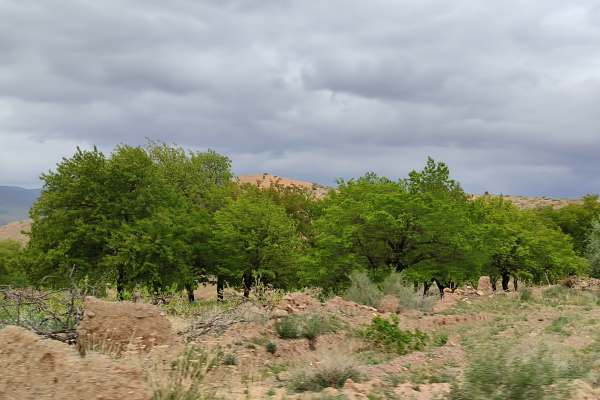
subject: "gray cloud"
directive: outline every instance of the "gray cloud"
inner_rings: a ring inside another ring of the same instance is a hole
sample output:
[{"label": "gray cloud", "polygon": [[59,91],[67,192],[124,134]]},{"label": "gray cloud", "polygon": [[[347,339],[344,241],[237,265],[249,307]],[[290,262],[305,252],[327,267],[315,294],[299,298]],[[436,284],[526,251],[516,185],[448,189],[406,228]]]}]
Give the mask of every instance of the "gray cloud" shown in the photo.
[{"label": "gray cloud", "polygon": [[0,183],[36,186],[39,173],[52,167],[63,156],[71,154],[75,146],[97,144],[108,151],[117,143],[143,144],[145,136],[199,149],[212,148],[229,154],[238,173],[269,172],[331,184],[337,178],[359,175],[370,170],[397,178],[422,165],[428,154],[447,162],[468,191],[571,196],[600,191],[600,164],[596,161],[600,146],[600,7],[592,0],[503,1],[499,2],[422,0],[405,2],[386,0],[363,1],[215,0],[206,1],[110,0],[99,2],[59,0],[0,0]]}]

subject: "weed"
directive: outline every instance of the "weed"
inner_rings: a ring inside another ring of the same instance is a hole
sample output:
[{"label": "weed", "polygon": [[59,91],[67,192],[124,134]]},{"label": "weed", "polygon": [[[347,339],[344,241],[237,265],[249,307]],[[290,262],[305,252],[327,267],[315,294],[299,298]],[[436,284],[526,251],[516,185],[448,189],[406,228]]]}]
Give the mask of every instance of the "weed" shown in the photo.
[{"label": "weed", "polygon": [[494,349],[479,349],[477,357],[473,358],[465,373],[463,386],[454,385],[451,394],[450,398],[454,400],[498,400],[502,399],[525,400],[560,399],[566,396],[565,386],[558,384],[561,379],[573,377],[573,371],[569,371],[570,368],[561,368],[556,364],[547,350],[543,348],[528,356],[524,357],[508,358],[505,345]]},{"label": "weed", "polygon": [[226,365],[237,365],[237,358],[235,354],[233,353],[229,353],[225,355],[223,359],[223,364]]},{"label": "weed", "polygon": [[293,316],[289,316],[279,320],[275,324],[275,329],[279,337],[283,339],[296,339],[300,337],[301,333],[300,318]]},{"label": "weed", "polygon": [[389,321],[378,316],[373,319],[371,325],[364,331],[364,337],[377,347],[387,351],[399,354],[405,354],[412,350],[419,350],[423,349],[428,338],[426,334],[418,330],[414,332],[401,330],[398,326],[398,319],[394,315]]},{"label": "weed", "polygon": [[337,328],[337,324],[335,320],[329,317],[325,317],[317,314],[313,314],[308,316],[288,316],[276,322],[275,328],[280,338],[285,339],[295,339],[301,337],[308,339],[310,347],[314,350],[318,336],[325,333],[335,332]]},{"label": "weed", "polygon": [[205,398],[200,389],[200,385],[206,373],[218,365],[221,355],[220,351],[215,352],[210,354],[195,346],[187,346],[178,358],[171,363],[168,373],[164,374],[156,369],[150,372],[149,377],[150,382],[153,388],[153,400],[195,400]]},{"label": "weed", "polygon": [[524,288],[520,290],[520,301],[525,302],[529,302],[533,300],[533,294],[531,289],[527,287],[524,287]]},{"label": "weed", "polygon": [[277,346],[275,343],[271,342],[270,342],[268,343],[267,343],[265,347],[266,347],[266,351],[271,354],[275,354],[277,351]]},{"label": "weed", "polygon": [[354,381],[359,381],[363,378],[358,369],[354,359],[341,353],[333,353],[325,355],[319,363],[313,366],[297,372],[290,382],[290,388],[294,391],[298,392],[311,391],[319,391],[327,387],[334,387],[339,388],[343,386],[347,379],[351,379]]},{"label": "weed", "polygon": [[433,343],[434,345],[440,347],[445,345],[448,341],[448,335],[446,334],[439,334],[434,338]]},{"label": "weed", "polygon": [[559,316],[557,319],[553,320],[551,324],[546,327],[545,331],[548,333],[561,334],[559,335],[569,336],[570,334],[569,332],[565,330],[565,328],[570,322],[570,318],[569,318],[565,316]]}]

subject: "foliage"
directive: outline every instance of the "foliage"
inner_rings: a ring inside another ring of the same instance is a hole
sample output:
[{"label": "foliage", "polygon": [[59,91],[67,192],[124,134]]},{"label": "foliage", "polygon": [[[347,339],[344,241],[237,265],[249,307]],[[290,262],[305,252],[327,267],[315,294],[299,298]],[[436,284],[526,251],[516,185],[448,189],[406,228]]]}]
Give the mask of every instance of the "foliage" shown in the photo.
[{"label": "foliage", "polygon": [[456,181],[450,179],[447,165],[430,160],[421,172],[412,171],[407,179],[396,182],[370,173],[356,180],[340,181],[338,192],[331,192],[324,203],[321,217],[315,222],[318,232],[313,257],[320,261],[309,264],[312,278],[326,287],[338,288],[348,284],[348,276],[354,269],[365,269],[377,281],[392,271],[406,271],[408,276],[416,281],[425,282],[434,279],[447,285],[451,281],[460,282],[477,274],[477,266],[482,262],[476,250],[478,242],[472,219],[470,202]]},{"label": "foliage", "polygon": [[592,222],[590,231],[587,237],[585,252],[585,255],[588,260],[590,264],[590,276],[596,278],[600,278],[600,219],[597,219]]},{"label": "foliage", "polygon": [[419,350],[423,349],[428,338],[426,334],[417,330],[413,332],[401,330],[398,326],[398,318],[394,315],[388,320],[378,316],[374,317],[370,326],[365,330],[364,335],[365,339],[369,341],[374,345],[387,351],[399,354],[405,354],[413,350]]},{"label": "foliage", "polygon": [[276,204],[265,194],[258,189],[249,189],[233,200],[216,213],[214,218],[213,237],[211,243],[215,263],[219,266],[218,274],[228,277],[231,284],[238,284],[240,278],[244,277],[244,284],[248,279],[259,278],[266,283],[271,283],[279,287],[288,288],[297,285],[295,269],[300,243],[294,222],[286,213],[284,208]]},{"label": "foliage", "polygon": [[588,238],[593,228],[593,222],[600,217],[600,204],[598,195],[586,195],[580,204],[570,204],[558,209],[554,209],[550,207],[541,208],[538,212],[545,218],[558,226],[562,232],[569,235],[573,240],[575,250],[578,254],[584,256]]},{"label": "foliage", "polygon": [[26,278],[20,269],[18,263],[18,258],[21,252],[21,246],[19,242],[8,240],[0,240],[0,285],[11,285],[21,287],[25,286],[27,282]]},{"label": "foliage", "polygon": [[335,332],[338,328],[338,324],[336,320],[328,316],[316,314],[310,314],[308,315],[291,315],[278,320],[275,324],[275,329],[279,337],[283,339],[296,339],[302,337],[306,338],[309,342],[311,349],[314,349],[318,336],[326,333]]}]

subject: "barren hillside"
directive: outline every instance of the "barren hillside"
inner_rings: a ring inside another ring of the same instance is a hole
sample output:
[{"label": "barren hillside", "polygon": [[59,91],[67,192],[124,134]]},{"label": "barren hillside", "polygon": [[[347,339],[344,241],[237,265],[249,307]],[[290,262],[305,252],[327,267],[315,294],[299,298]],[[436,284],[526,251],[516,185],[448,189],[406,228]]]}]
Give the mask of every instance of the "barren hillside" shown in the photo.
[{"label": "barren hillside", "polygon": [[269,174],[264,172],[263,174],[251,175],[243,175],[238,177],[241,184],[255,184],[259,187],[263,188],[267,188],[273,185],[281,185],[285,187],[295,187],[305,189],[310,191],[318,198],[323,198],[331,188],[323,186],[318,184],[305,181],[287,178]]},{"label": "barren hillside", "polygon": [[15,240],[25,244],[29,238],[22,232],[29,231],[31,227],[31,220],[23,220],[21,221],[16,221],[0,227],[0,240]]}]

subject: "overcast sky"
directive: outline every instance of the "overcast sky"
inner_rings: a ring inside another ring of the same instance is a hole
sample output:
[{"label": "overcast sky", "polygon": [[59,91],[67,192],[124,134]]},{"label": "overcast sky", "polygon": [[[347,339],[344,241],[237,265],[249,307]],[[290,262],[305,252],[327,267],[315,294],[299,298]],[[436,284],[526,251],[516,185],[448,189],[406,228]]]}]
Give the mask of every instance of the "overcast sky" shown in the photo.
[{"label": "overcast sky", "polygon": [[372,171],[395,178],[423,165],[428,155],[447,163],[467,191],[534,195],[573,196],[600,191],[600,11],[599,1],[529,0],[482,1],[478,0],[367,0],[266,0],[244,1],[222,0],[72,0],[0,0],[0,185],[40,186],[38,175],[72,153],[77,145],[85,147],[95,144],[107,152],[118,143],[143,144],[146,136],[200,150],[212,148],[229,156],[238,174],[267,172],[326,184]]}]

